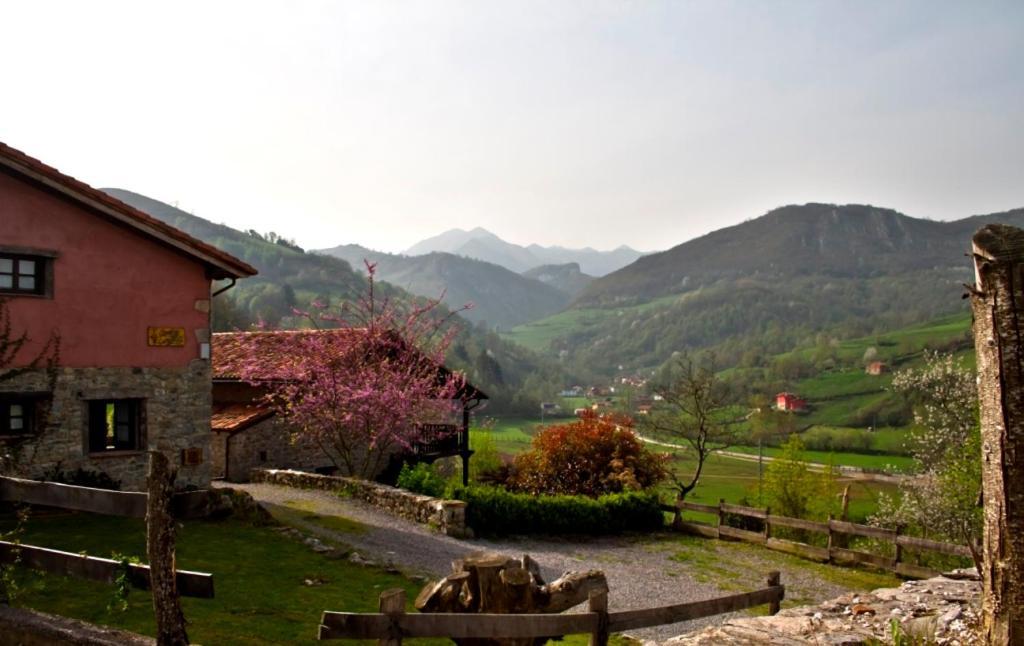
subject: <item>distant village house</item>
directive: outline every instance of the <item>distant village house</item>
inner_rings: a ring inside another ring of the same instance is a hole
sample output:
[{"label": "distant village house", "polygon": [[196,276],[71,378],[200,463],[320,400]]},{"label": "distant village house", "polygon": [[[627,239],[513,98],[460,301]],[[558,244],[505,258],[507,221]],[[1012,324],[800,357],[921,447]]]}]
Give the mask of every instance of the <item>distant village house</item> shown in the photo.
[{"label": "distant village house", "polygon": [[808,404],[806,400],[793,393],[785,392],[781,392],[776,395],[776,404],[775,408],[780,411],[791,412],[804,412],[808,410]]},{"label": "distant village house", "polygon": [[866,365],[865,371],[867,374],[877,376],[889,372],[889,366],[885,362],[879,361],[872,361]]}]

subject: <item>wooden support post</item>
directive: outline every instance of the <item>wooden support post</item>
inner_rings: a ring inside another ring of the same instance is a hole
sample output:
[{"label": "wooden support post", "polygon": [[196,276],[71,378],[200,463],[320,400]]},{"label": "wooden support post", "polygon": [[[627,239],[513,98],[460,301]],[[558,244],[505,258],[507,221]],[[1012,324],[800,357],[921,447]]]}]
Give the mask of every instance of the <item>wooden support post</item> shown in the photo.
[{"label": "wooden support post", "polygon": [[766,543],[771,537],[771,529],[770,520],[771,511],[770,507],[765,507],[764,532],[764,536]]},{"label": "wooden support post", "polygon": [[1024,644],[1024,485],[1024,342],[1021,319],[1024,314],[1024,229],[990,223],[973,236],[973,253],[976,284],[972,291],[973,328],[977,360],[982,452],[982,483],[984,507],[982,635],[986,644]]},{"label": "wooden support post", "polygon": [[[771,571],[767,577],[766,582],[769,587],[778,586],[780,585],[780,571]],[[781,605],[781,596],[772,600],[769,605],[769,615],[774,615],[779,612]]]},{"label": "wooden support post", "polygon": [[398,624],[397,619],[405,613],[406,597],[405,590],[396,588],[382,592],[379,597],[379,611],[383,614],[387,615],[391,621],[387,637],[378,640],[379,646],[400,646],[402,639],[401,629]]},{"label": "wooden support post", "polygon": [[833,522],[834,518],[832,514],[829,514],[828,521],[827,550],[829,554],[829,562],[832,562],[832,556],[833,548],[835,545],[835,540],[836,534],[833,527]]},{"label": "wooden support post", "polygon": [[466,401],[463,401],[462,420],[462,429],[460,441],[460,450],[462,461],[462,480],[463,486],[468,486],[469,482],[469,464],[472,453],[470,450],[469,439],[470,432],[469,428],[470,416],[470,412]]},{"label": "wooden support post", "polygon": [[724,498],[720,498],[718,508],[718,526],[721,527],[726,525],[725,520],[725,515],[724,508],[725,502]]},{"label": "wooden support post", "polygon": [[608,594],[606,590],[592,590],[589,595],[588,604],[588,608],[589,612],[598,614],[597,630],[590,635],[589,646],[607,646],[609,638]]},{"label": "wooden support post", "polygon": [[902,561],[903,553],[903,547],[899,539],[905,527],[903,524],[897,524],[895,531],[894,544],[895,548],[894,553],[893,570],[897,572],[899,571],[899,565]]},{"label": "wooden support post", "polygon": [[147,480],[147,490],[148,494],[146,516],[147,542],[147,552],[150,568],[150,580],[157,630],[157,645],[162,646],[185,646],[189,643],[185,620],[178,595],[175,568],[175,522],[171,513],[171,503],[176,472],[166,455],[158,451],[150,451],[149,456],[149,468]]}]

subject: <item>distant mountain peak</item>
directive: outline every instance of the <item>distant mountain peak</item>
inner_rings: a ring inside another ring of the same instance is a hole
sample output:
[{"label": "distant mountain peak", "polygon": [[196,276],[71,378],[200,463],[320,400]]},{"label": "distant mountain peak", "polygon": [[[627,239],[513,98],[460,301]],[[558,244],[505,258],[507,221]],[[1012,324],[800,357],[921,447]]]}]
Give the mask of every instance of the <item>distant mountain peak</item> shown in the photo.
[{"label": "distant mountain peak", "polygon": [[572,249],[559,246],[543,246],[535,243],[525,246],[507,242],[495,234],[482,227],[476,227],[468,231],[456,228],[419,242],[405,251],[405,255],[416,256],[438,251],[455,254],[500,265],[515,272],[521,273],[542,265],[560,265],[571,262],[579,263],[582,273],[592,276],[602,276],[630,264],[644,254],[623,245],[612,251],[599,251],[592,248]]}]

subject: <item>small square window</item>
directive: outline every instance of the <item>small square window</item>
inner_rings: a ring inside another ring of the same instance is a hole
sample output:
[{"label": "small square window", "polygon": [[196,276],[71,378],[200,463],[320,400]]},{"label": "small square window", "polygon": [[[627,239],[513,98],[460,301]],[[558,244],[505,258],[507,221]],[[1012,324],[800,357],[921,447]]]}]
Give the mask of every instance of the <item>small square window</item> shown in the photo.
[{"label": "small square window", "polygon": [[0,402],[0,436],[7,435],[21,435],[32,432],[33,413],[36,407],[33,400],[14,399],[14,400]]},{"label": "small square window", "polygon": [[110,451],[141,449],[144,425],[143,420],[144,409],[142,399],[114,399],[112,400],[93,400],[88,403],[89,411],[88,444],[89,452],[96,453]]},{"label": "small square window", "polygon": [[9,253],[0,253],[0,292],[7,294],[43,294],[46,283],[46,273],[49,266],[49,259],[44,257]]}]

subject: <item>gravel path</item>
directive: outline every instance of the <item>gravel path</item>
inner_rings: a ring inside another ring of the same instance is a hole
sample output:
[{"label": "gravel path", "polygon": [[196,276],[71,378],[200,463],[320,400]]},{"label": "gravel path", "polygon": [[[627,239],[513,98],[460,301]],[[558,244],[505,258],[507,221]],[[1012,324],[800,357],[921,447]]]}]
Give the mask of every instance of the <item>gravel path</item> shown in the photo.
[{"label": "gravel path", "polygon": [[[569,570],[601,569],[609,581],[609,607],[614,611],[700,600],[762,587],[764,574],[771,569],[781,569],[783,582],[799,598],[820,602],[846,591],[844,587],[823,583],[796,563],[779,562],[779,555],[763,550],[721,555],[731,563],[717,563],[716,550],[732,550],[731,544],[707,540],[708,551],[716,561],[715,568],[680,557],[678,536],[655,535],[574,539],[515,537],[499,540],[465,540],[444,536],[424,526],[391,515],[363,503],[326,492],[262,484],[230,485],[246,491],[268,509],[289,509],[291,521],[323,539],[348,545],[367,559],[395,566],[407,573],[438,578],[450,573],[450,562],[472,551],[490,550],[516,556],[527,553],[540,564],[545,579],[550,581]],[[719,617],[634,631],[631,636],[645,640],[661,640],[723,620]],[[364,526],[366,531],[338,532],[301,519],[301,512],[346,518]]]}]

